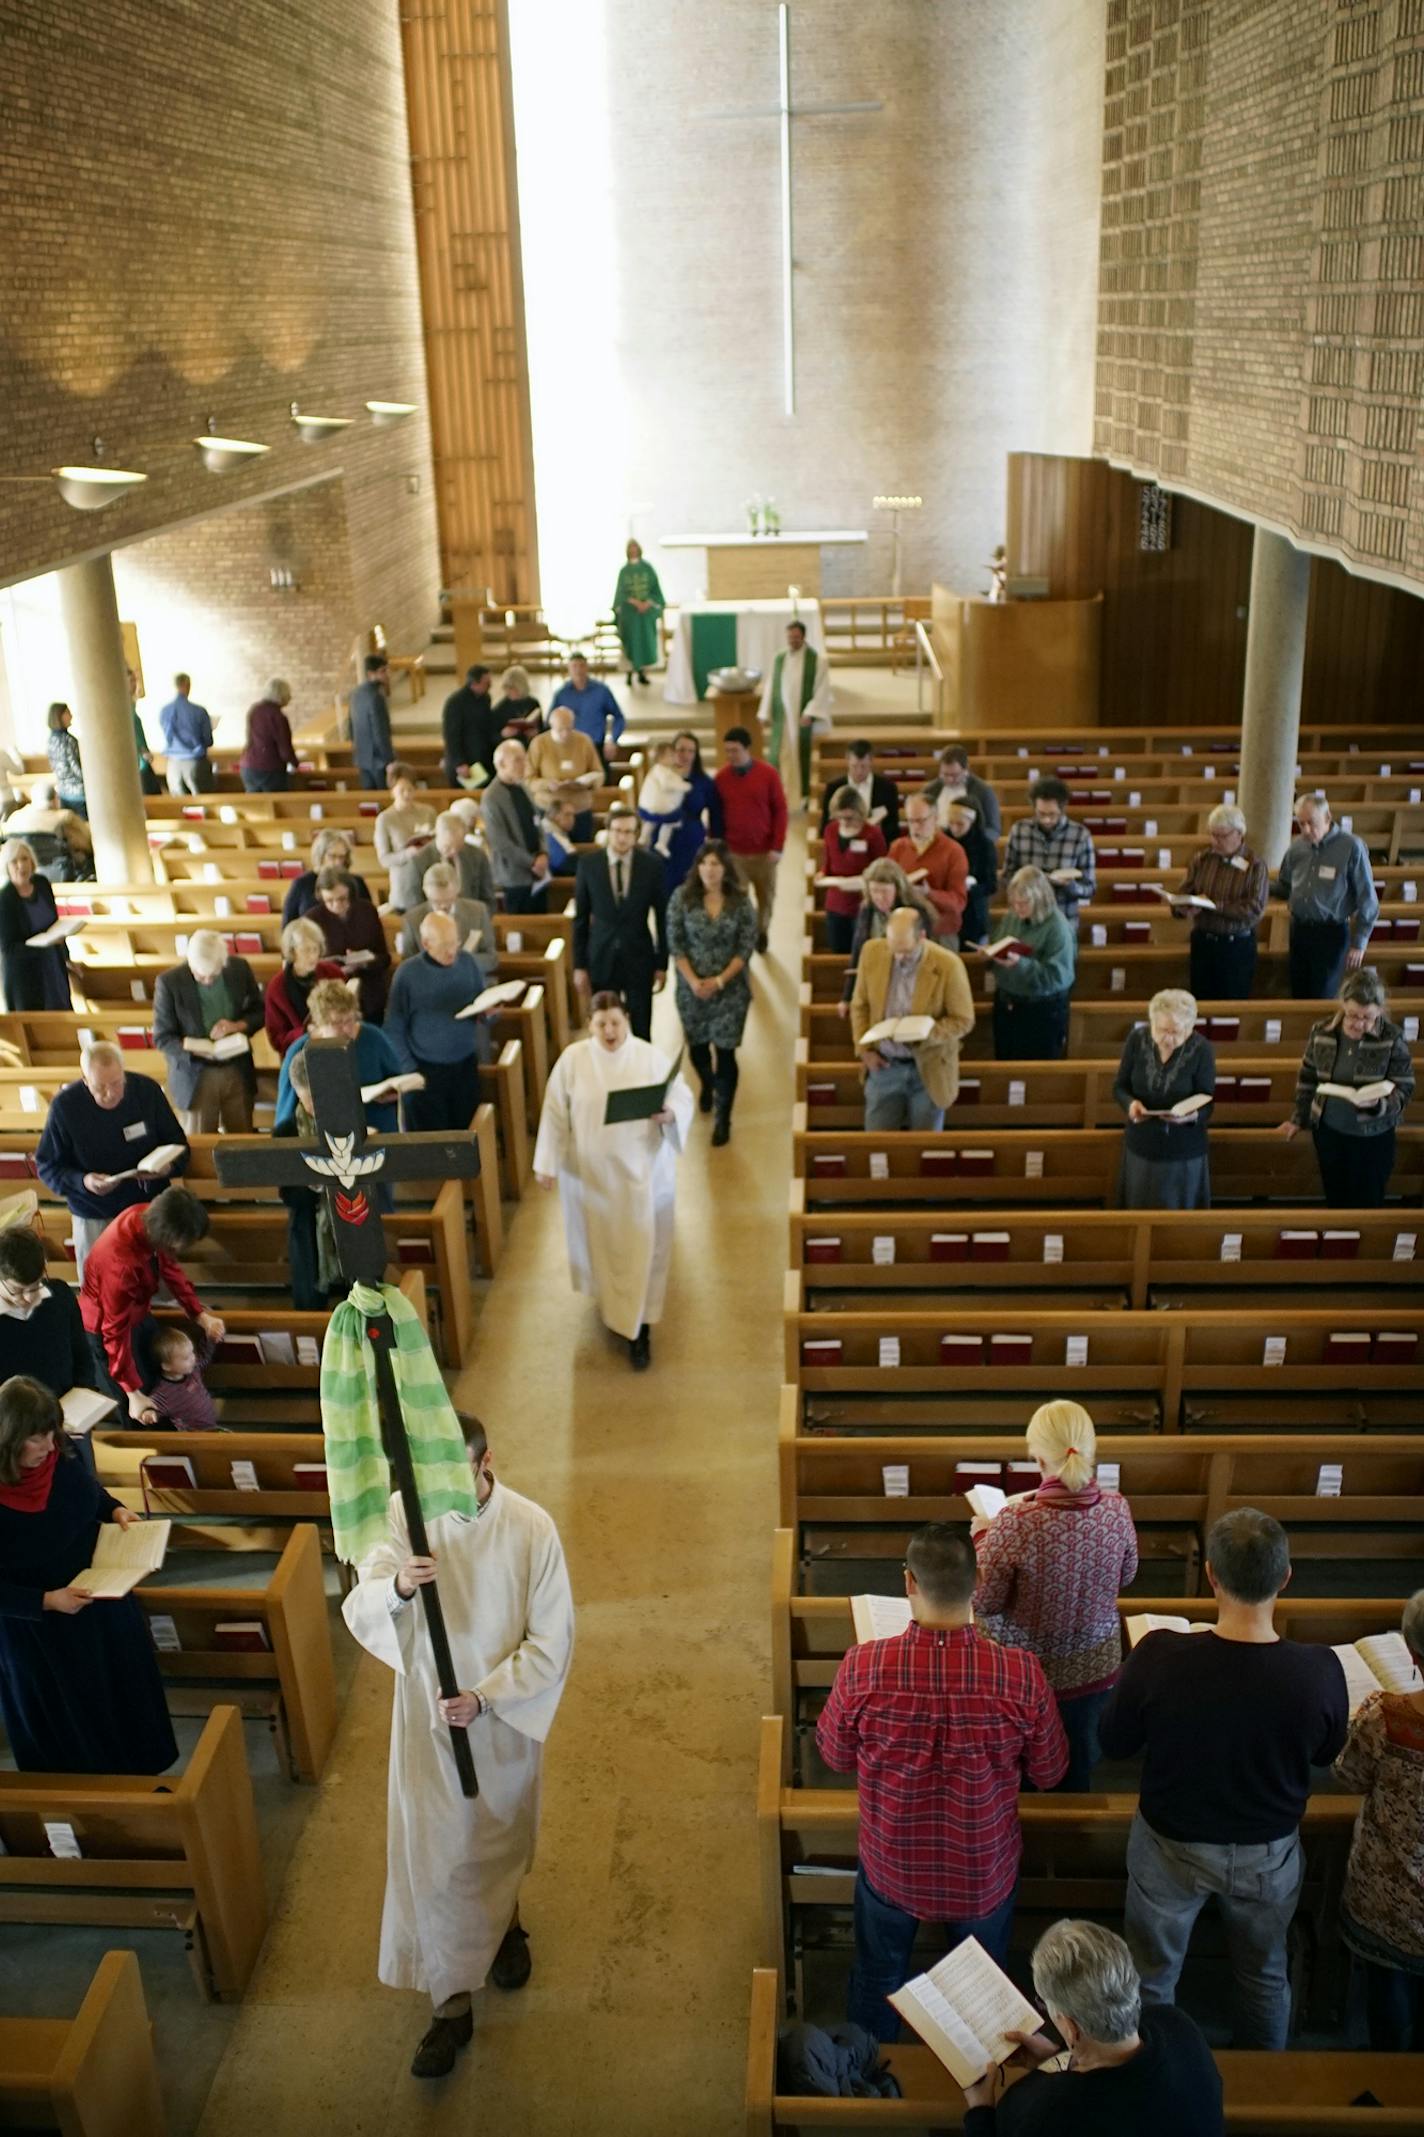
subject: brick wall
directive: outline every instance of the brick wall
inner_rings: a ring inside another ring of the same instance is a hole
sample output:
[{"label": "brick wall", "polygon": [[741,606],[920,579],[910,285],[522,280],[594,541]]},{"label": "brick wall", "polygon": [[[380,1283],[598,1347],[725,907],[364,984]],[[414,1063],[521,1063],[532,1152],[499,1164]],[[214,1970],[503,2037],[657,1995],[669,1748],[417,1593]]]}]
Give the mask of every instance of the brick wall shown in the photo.
[{"label": "brick wall", "polygon": [[1424,0],[1109,0],[1095,445],[1098,451],[1295,532],[1312,545],[1405,582],[1424,583],[1420,392],[1424,384]]},{"label": "brick wall", "polygon": [[[35,475],[62,461],[87,462],[97,433],[110,463],[148,472],[143,490],[91,517],[71,512],[48,486],[0,484],[0,586],[213,510],[342,470],[350,541],[345,638],[379,620],[396,646],[422,645],[435,615],[438,569],[397,9],[379,0],[246,0],[242,7],[164,9],[139,0],[0,0],[0,34],[6,55],[6,125],[0,136],[0,251],[12,295],[0,327],[6,399],[0,474]],[[220,567],[223,541],[232,536],[236,572],[251,562],[252,526],[227,515],[169,539],[171,572],[180,575],[183,549]],[[271,444],[259,466],[223,477],[205,474],[191,442],[212,413],[221,432]],[[334,444],[302,446],[287,416],[291,404],[359,419]],[[378,431],[364,415],[367,398],[411,400],[422,412],[403,425]]]},{"label": "brick wall", "polygon": [[888,520],[870,511],[876,491],[920,491],[927,509],[906,522],[905,586],[926,588],[933,577],[970,589],[986,584],[984,561],[1003,534],[1005,453],[1015,447],[1081,452],[1090,445],[1103,23],[1096,9],[1071,0],[823,1],[793,9],[792,96],[801,103],[880,99],[880,113],[798,121],[793,148],[799,408],[791,420],[782,409],[778,127],[773,119],[711,119],[706,112],[777,101],[776,10],[764,0],[604,2],[621,312],[619,342],[628,388],[632,461],[626,494],[651,507],[638,520],[670,593],[694,591],[702,567],[698,552],[658,552],[657,535],[701,526],[736,527],[751,492],[774,494],[785,525],[868,527],[870,550],[829,552],[828,591],[886,591],[891,579]]}]

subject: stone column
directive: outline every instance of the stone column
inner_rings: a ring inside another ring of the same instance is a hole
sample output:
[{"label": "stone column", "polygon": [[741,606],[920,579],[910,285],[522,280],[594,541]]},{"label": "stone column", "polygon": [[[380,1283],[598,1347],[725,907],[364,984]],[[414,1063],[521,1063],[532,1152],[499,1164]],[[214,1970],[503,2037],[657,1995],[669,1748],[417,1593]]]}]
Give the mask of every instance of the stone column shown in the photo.
[{"label": "stone column", "polygon": [[106,554],[65,568],[57,574],[75,694],[73,709],[80,741],[97,879],[100,884],[151,883],[153,875],[111,558]]},{"label": "stone column", "polygon": [[1248,841],[1274,872],[1289,841],[1295,766],[1297,761],[1311,561],[1284,536],[1257,525],[1254,535],[1242,716],[1240,805],[1246,816]]}]

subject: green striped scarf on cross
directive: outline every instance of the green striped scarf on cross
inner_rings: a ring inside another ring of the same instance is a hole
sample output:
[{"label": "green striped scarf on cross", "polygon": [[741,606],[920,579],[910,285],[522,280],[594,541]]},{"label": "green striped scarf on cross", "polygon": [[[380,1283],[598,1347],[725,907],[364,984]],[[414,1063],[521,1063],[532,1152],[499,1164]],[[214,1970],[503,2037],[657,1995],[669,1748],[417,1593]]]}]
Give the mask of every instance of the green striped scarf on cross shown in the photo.
[{"label": "green striped scarf on cross", "polygon": [[320,1399],[336,1554],[346,1563],[357,1563],[389,1535],[390,1468],[382,1446],[374,1355],[365,1327],[366,1317],[384,1306],[393,1324],[392,1366],[413,1461],[421,1505],[427,1521],[449,1512],[477,1515],[476,1489],[464,1439],[419,1315],[398,1288],[357,1285],[332,1314],[323,1347],[320,1376]]}]

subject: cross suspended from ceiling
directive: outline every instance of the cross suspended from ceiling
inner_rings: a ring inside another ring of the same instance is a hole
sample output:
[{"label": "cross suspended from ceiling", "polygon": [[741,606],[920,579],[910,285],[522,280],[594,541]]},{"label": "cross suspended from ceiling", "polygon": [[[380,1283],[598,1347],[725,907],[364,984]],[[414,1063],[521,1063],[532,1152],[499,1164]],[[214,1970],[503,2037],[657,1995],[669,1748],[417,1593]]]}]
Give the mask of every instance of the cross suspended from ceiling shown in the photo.
[{"label": "cross suspended from ceiling", "polygon": [[791,86],[790,7],[785,0],[777,8],[779,51],[779,99],[776,105],[709,112],[702,116],[712,119],[777,118],[780,138],[781,272],[783,316],[783,368],[785,413],[791,417],[796,411],[792,165],[792,120],[873,112],[884,108],[878,99],[826,104],[793,104]]}]

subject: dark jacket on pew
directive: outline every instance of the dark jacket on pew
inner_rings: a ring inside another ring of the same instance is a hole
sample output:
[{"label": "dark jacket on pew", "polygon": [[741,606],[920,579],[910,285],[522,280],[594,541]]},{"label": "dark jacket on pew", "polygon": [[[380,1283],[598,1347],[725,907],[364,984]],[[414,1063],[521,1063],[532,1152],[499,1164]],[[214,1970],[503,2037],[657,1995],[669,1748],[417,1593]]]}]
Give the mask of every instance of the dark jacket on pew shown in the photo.
[{"label": "dark jacket on pew", "polygon": [[48,1284],[49,1295],[25,1319],[11,1312],[0,1312],[0,1382],[18,1374],[34,1377],[60,1398],[72,1387],[95,1387],[96,1380],[91,1351],[74,1291],[62,1281],[51,1279]]},{"label": "dark jacket on pew", "polygon": [[964,2137],[1220,2137],[1224,2129],[1221,2076],[1203,2037],[1189,2015],[1171,2006],[1144,2008],[1139,2025],[1142,2048],[1123,2065],[1086,2071],[1032,2072],[1013,2086],[996,2108],[968,2108],[963,2121]]},{"label": "dark jacket on pew", "polygon": [[177,1752],[152,1638],[135,1596],[93,1602],[74,1615],[43,1610],[44,1593],[64,1587],[91,1563],[101,1524],[111,1520],[117,1504],[72,1450],[61,1449],[46,1503],[38,1512],[0,1507],[0,1709],[20,1771],[151,1774],[164,1771],[176,1761]]}]

